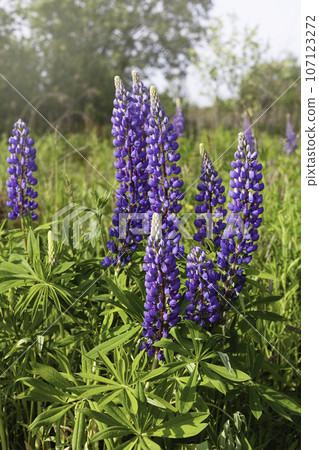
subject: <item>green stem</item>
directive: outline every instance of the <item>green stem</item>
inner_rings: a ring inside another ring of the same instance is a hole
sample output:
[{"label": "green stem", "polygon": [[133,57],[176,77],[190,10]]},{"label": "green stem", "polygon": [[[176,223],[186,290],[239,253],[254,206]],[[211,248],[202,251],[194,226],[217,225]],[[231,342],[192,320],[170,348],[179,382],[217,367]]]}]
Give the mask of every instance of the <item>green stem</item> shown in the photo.
[{"label": "green stem", "polygon": [[61,443],[60,434],[60,430],[61,420],[63,419],[59,419],[56,424],[56,449],[58,449],[62,448]]},{"label": "green stem", "polygon": [[2,411],[1,393],[0,391],[0,438],[1,446],[2,450],[6,450],[7,448],[6,442],[6,438],[4,426]]},{"label": "green stem", "polygon": [[[156,367],[158,362],[157,355],[157,351],[154,356],[154,358],[150,371],[151,373]],[[150,384],[148,380],[147,383],[145,385],[144,392],[147,392],[147,389],[148,391]]]}]

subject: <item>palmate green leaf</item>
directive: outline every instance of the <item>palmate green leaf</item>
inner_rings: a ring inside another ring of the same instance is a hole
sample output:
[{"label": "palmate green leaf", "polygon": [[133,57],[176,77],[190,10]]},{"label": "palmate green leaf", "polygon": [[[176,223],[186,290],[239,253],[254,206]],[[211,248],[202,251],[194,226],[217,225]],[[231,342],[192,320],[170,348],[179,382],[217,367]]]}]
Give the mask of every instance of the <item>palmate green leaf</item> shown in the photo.
[{"label": "palmate green leaf", "polygon": [[249,375],[239,370],[232,368],[232,374],[230,374],[226,368],[227,367],[218,366],[214,364],[203,362],[201,363],[202,367],[205,373],[208,377],[209,379],[212,374],[212,379],[214,379],[214,374],[216,373],[226,379],[237,382],[243,382],[248,381],[252,378]]},{"label": "palmate green leaf", "polygon": [[207,387],[211,389],[216,389],[224,395],[226,395],[228,390],[228,386],[226,382],[223,379],[223,378],[218,375],[211,372],[209,377],[205,375],[202,380],[201,382],[201,386],[203,386]]},{"label": "palmate green leaf", "polygon": [[147,437],[143,436],[139,436],[139,443],[141,447],[141,449],[146,450],[162,450],[162,447],[161,447],[156,443]]},{"label": "palmate green leaf", "polygon": [[[258,384],[254,384],[255,388],[259,393],[275,411],[282,415],[281,410],[286,411],[293,415],[300,415],[301,411],[300,404],[295,400],[289,396],[280,392],[274,390],[267,386],[262,385]],[[277,407],[277,410],[274,408]]]},{"label": "palmate green leaf", "polygon": [[99,400],[98,405],[99,407],[103,407],[109,403],[113,402],[113,400],[114,400],[121,395],[124,389],[125,388],[121,389],[119,389],[112,392],[114,393],[109,394],[106,396],[104,396]]},{"label": "palmate green leaf", "polygon": [[254,302],[253,303],[254,305],[267,304],[273,303],[279,301],[284,297],[281,296],[268,296],[261,298]]},{"label": "palmate green leaf", "polygon": [[74,385],[68,379],[68,375],[64,376],[64,374],[58,371],[52,367],[34,362],[32,366],[34,368],[30,371],[34,374],[39,376],[52,385],[64,390],[69,388]]},{"label": "palmate green leaf", "polygon": [[[95,411],[91,409],[81,408],[79,408],[79,411],[83,413],[86,416],[91,419],[93,419],[100,423],[107,425],[109,427],[119,427],[126,428],[130,430],[130,432],[134,431],[134,429],[128,421],[126,419],[124,422],[119,418],[118,414],[105,414],[101,412]],[[117,412],[119,408],[116,408]]]},{"label": "palmate green leaf", "polygon": [[17,382],[22,381],[26,386],[30,387],[30,391],[23,391],[19,394],[18,394],[17,398],[22,398],[41,402],[45,401],[52,402],[63,402],[66,398],[65,392],[62,391],[51,385],[49,385],[41,380],[29,377],[25,377],[23,378],[18,378]]},{"label": "palmate green leaf", "polygon": [[245,273],[248,275],[252,275],[257,277],[260,278],[266,279],[275,280],[275,277],[271,274],[267,272],[263,271],[260,271],[259,269],[248,267],[245,268]]},{"label": "palmate green leaf", "polygon": [[113,438],[117,438],[125,436],[132,434],[132,430],[122,426],[113,426],[106,429],[107,430],[102,430],[96,433],[91,440],[91,442],[95,442],[106,439]]},{"label": "palmate green leaf", "polygon": [[218,351],[217,352],[220,357],[222,362],[226,368],[228,372],[232,375],[232,368],[229,359],[228,355],[222,352]]},{"label": "palmate green leaf", "polygon": [[122,335],[116,336],[103,343],[100,344],[87,353],[86,357],[94,359],[98,356],[99,351],[101,353],[107,353],[114,349],[114,348],[118,347],[122,345],[134,337],[136,337],[141,329],[141,328],[142,327],[138,326],[128,331],[125,331]]},{"label": "palmate green leaf", "polygon": [[263,411],[262,409],[262,405],[261,405],[259,396],[253,386],[250,386],[249,391],[249,401],[250,409],[252,413],[258,421],[261,416]]},{"label": "palmate green leaf", "polygon": [[61,418],[72,408],[74,408],[74,404],[71,404],[66,406],[56,407],[49,409],[39,414],[29,427],[30,430],[37,428],[38,428],[43,425],[51,425]]},{"label": "palmate green leaf", "polygon": [[144,433],[148,436],[166,437],[175,439],[180,438],[185,438],[194,436],[198,434],[207,427],[208,423],[201,423],[210,415],[205,413],[189,413],[184,415],[180,415],[172,419],[165,422],[159,426],[147,431]]},{"label": "palmate green leaf", "polygon": [[174,362],[172,363],[168,363],[164,366],[155,369],[149,372],[145,375],[140,378],[140,381],[145,381],[154,380],[162,378],[166,378],[170,375],[174,374],[175,373],[179,370],[185,368],[187,364],[187,362]]},{"label": "palmate green leaf", "polygon": [[247,316],[254,318],[252,319],[257,319],[273,321],[284,321],[288,320],[284,317],[276,313],[268,311],[249,311],[248,313],[247,311]]},{"label": "palmate green leaf", "polygon": [[70,391],[77,395],[77,399],[88,399],[93,397],[94,396],[99,395],[104,393],[108,395],[109,391],[120,390],[122,389],[120,385],[120,387],[111,385],[84,385],[86,386],[81,386],[75,387],[70,389]]},{"label": "palmate green leaf", "polygon": [[[105,277],[106,282],[110,290],[111,290],[118,301],[114,303],[123,307],[125,311],[131,315],[131,317],[140,319],[143,314],[143,301],[140,301],[140,297],[136,295],[132,294],[128,291],[123,291],[115,284],[111,278]],[[101,298],[101,296],[98,297]]]},{"label": "palmate green leaf", "polygon": [[21,278],[22,277],[30,278],[30,276],[32,277],[36,277],[35,273],[34,272],[30,266],[25,260],[20,257],[20,259],[19,260],[15,260],[15,262],[2,262],[0,265],[0,276],[13,276]]},{"label": "palmate green leaf", "polygon": [[190,410],[194,403],[196,395],[196,388],[197,384],[198,372],[197,365],[195,368],[188,379],[186,384],[184,388],[182,390],[179,399],[178,405],[178,409],[181,414],[185,414],[186,413]]},{"label": "palmate green leaf", "polygon": [[174,353],[183,355],[184,356],[189,357],[190,355],[190,353],[185,350],[182,346],[174,342],[173,343],[171,339],[163,338],[162,339],[154,343],[153,346],[161,348],[166,348],[164,349],[172,350]]},{"label": "palmate green leaf", "polygon": [[158,407],[158,408],[167,409],[173,412],[177,412],[177,409],[170,403],[161,397],[151,392],[148,392],[147,395],[147,402],[152,405]]},{"label": "palmate green leaf", "polygon": [[0,283],[0,293],[4,293],[13,288],[16,288],[26,286],[26,282],[22,279],[23,280],[8,278],[10,279],[3,279],[0,273],[0,278],[2,278],[2,280]]},{"label": "palmate green leaf", "polygon": [[110,372],[112,376],[113,376],[119,381],[121,381],[119,376],[114,365],[113,364],[107,356],[102,354],[101,352],[98,352],[98,354],[101,359]]}]

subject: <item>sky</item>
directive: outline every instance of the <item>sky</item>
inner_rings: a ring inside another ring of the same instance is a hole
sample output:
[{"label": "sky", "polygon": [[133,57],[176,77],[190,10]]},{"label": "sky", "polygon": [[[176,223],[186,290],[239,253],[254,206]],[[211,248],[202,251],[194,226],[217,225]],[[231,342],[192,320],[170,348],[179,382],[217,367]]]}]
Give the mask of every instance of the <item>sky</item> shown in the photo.
[{"label": "sky", "polygon": [[[268,58],[280,59],[289,53],[296,56],[300,62],[300,0],[215,0],[213,9],[211,15],[213,17],[226,18],[230,14],[235,14],[242,24],[251,28],[258,25],[258,34],[263,42],[268,42],[269,45]],[[202,106],[207,106],[211,105],[211,99],[207,99],[204,95],[200,93],[201,77],[194,67],[190,67],[187,79],[186,94],[190,102]]]}]

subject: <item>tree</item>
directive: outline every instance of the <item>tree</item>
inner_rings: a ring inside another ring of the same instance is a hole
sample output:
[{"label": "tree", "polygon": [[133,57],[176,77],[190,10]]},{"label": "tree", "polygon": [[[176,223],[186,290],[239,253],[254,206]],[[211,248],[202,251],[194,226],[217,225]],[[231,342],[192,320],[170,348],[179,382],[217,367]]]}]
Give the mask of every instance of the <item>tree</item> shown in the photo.
[{"label": "tree", "polygon": [[30,30],[30,44],[39,61],[39,68],[42,75],[41,82],[38,86],[38,95],[32,100],[40,106],[44,115],[55,122],[58,117],[69,117],[73,114],[78,115],[85,119],[89,117],[99,123],[104,123],[106,114],[110,114],[113,95],[113,76],[119,74],[125,81],[133,68],[142,71],[148,68],[160,68],[168,76],[184,76],[189,62],[189,50],[204,33],[202,22],[212,4],[212,0],[196,0],[192,1],[176,0],[134,0],[129,2],[122,0],[65,0],[61,3],[54,0],[26,0],[15,10],[22,19],[25,27]]},{"label": "tree", "polygon": [[192,59],[201,73],[205,85],[209,86],[209,93],[213,99],[220,99],[230,95],[234,99],[238,99],[240,83],[252,67],[264,59],[267,49],[267,45],[262,43],[258,35],[258,27],[242,27],[235,15],[228,15],[228,22],[215,17],[207,31],[207,43],[205,43],[197,50],[192,50]]}]

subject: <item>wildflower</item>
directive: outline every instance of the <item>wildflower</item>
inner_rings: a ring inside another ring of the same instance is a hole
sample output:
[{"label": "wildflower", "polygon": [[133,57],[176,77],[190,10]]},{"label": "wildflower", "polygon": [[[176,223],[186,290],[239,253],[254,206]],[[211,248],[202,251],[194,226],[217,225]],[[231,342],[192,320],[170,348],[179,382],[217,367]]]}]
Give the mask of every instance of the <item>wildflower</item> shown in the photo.
[{"label": "wildflower", "polygon": [[[250,150],[250,146],[248,145],[243,133],[239,133],[238,138],[238,149],[235,153],[235,160],[231,164],[233,169],[230,173],[230,189],[229,194],[232,200],[228,205],[231,214],[227,218],[228,226],[224,231],[220,245],[221,249],[218,253],[217,262],[218,267],[227,271],[225,289],[224,293],[235,299],[237,295],[242,289],[245,282],[244,270],[241,266],[250,262],[252,258],[252,253],[257,250],[257,242],[259,238],[258,229],[260,227],[262,220],[260,216],[264,210],[261,204],[263,200],[261,192],[264,188],[262,181],[262,164],[257,162],[258,152]],[[231,287],[235,288],[230,292]]]},{"label": "wildflower", "polygon": [[[165,338],[169,337],[169,329],[175,326],[180,320],[180,302],[181,294],[178,292],[180,287],[179,269],[177,268],[173,241],[164,236],[162,232],[162,222],[161,215],[155,212],[152,217],[151,232],[147,242],[146,253],[144,259],[143,269],[146,273],[145,278],[146,296],[143,327],[144,328],[143,335],[146,339],[141,346],[141,350],[146,349],[148,356],[153,356],[155,352],[153,344],[163,337]],[[157,351],[157,359],[164,360],[164,355],[161,349]]]},{"label": "wildflower", "polygon": [[195,211],[198,214],[205,214],[206,218],[197,218],[194,222],[195,226],[199,229],[197,233],[194,234],[194,239],[202,243],[203,245],[203,239],[208,238],[213,239],[214,244],[218,246],[220,243],[221,234],[226,225],[223,219],[227,213],[227,210],[222,207],[226,200],[225,196],[221,195],[225,192],[225,188],[222,184],[222,179],[218,177],[218,173],[215,169],[203,144],[200,144],[200,153],[202,158],[200,182],[197,187],[198,193],[195,198],[200,204],[196,206]]},{"label": "wildflower", "polygon": [[179,137],[182,137],[185,130],[185,120],[182,109],[180,100],[179,97],[176,101],[176,108],[175,113],[172,118],[173,125],[174,129]]},{"label": "wildflower", "polygon": [[11,209],[7,216],[13,220],[19,217],[27,216],[29,210],[31,214],[32,220],[36,220],[38,216],[35,211],[39,204],[35,200],[39,194],[32,188],[37,184],[37,180],[32,174],[37,170],[37,166],[35,162],[36,154],[36,149],[33,148],[34,140],[28,136],[30,132],[25,122],[20,119],[14,124],[12,135],[9,139],[9,144],[8,151],[11,153],[7,160],[10,165],[7,170],[10,176],[9,180],[6,182],[9,200],[8,199],[7,204]]},{"label": "wildflower", "polygon": [[186,282],[187,291],[185,295],[185,299],[190,302],[186,310],[187,318],[195,322],[197,322],[202,326],[207,326],[207,324],[213,324],[220,318],[219,309],[220,305],[218,299],[218,287],[216,283],[219,279],[219,275],[214,269],[213,261],[206,259],[206,252],[197,246],[192,248],[187,257],[186,271],[188,280]]},{"label": "wildflower", "polygon": [[[142,220],[141,216],[149,210],[149,202],[147,194],[148,189],[148,179],[146,153],[146,144],[144,128],[144,123],[149,112],[149,97],[143,84],[138,78],[137,72],[133,72],[133,95],[126,90],[120,78],[115,76],[115,86],[116,90],[112,120],[112,134],[114,138],[113,143],[115,147],[114,154],[116,161],[114,165],[117,170],[116,179],[120,184],[116,192],[116,204],[113,217],[113,225],[109,233],[111,237],[120,240],[118,245],[114,239],[109,240],[107,244],[108,248],[113,254],[117,255],[117,259],[122,266],[131,260],[131,253],[136,250],[138,244],[142,239]],[[102,265],[106,266],[115,262],[114,257],[107,257],[102,261]]]},{"label": "wildflower", "polygon": [[150,111],[145,129],[148,135],[146,139],[147,143],[147,153],[148,165],[147,169],[150,175],[149,181],[148,181],[150,188],[148,192],[151,213],[156,212],[162,214],[162,229],[164,236],[173,240],[175,254],[183,254],[183,247],[178,245],[181,236],[178,230],[178,221],[176,216],[180,211],[182,206],[179,202],[183,199],[184,195],[180,192],[183,182],[178,176],[182,170],[177,164],[181,155],[177,152],[178,144],[176,141],[177,135],[169,121],[169,117],[165,113],[163,107],[160,102],[155,87],[150,87],[150,96],[151,106]]},{"label": "wildflower", "polygon": [[291,156],[297,148],[297,140],[291,123],[290,118],[290,114],[287,114],[286,131],[286,151],[289,157],[290,156]]},{"label": "wildflower", "polygon": [[251,123],[248,112],[246,111],[245,110],[244,118],[244,122],[243,127],[244,133],[247,143],[250,147],[250,150],[253,152],[255,149],[255,139],[252,133],[251,128]]}]

